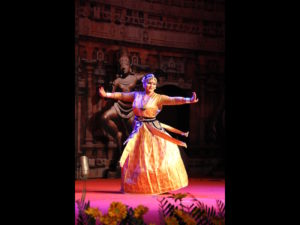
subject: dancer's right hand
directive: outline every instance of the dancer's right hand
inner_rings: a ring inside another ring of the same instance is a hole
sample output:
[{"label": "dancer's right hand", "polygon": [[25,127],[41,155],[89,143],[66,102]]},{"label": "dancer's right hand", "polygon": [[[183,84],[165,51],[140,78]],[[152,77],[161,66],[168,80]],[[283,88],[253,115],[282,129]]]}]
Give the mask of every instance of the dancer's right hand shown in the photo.
[{"label": "dancer's right hand", "polygon": [[99,87],[99,95],[102,97],[106,97],[106,93],[103,87],[101,87],[103,86]]}]

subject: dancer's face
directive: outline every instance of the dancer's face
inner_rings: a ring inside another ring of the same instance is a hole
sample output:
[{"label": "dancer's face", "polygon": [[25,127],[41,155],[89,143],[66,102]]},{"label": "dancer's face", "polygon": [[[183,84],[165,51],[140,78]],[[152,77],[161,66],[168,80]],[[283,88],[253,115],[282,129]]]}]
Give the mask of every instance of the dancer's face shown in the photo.
[{"label": "dancer's face", "polygon": [[156,88],[157,82],[158,81],[154,78],[151,78],[147,80],[144,84],[145,85],[143,85],[146,92],[147,93],[153,93]]}]

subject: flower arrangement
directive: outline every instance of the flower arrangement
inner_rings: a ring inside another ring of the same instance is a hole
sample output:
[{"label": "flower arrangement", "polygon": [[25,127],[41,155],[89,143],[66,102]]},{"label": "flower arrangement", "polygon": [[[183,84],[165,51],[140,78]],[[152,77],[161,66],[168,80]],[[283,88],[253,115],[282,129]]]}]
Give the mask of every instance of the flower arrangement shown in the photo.
[{"label": "flower arrangement", "polygon": [[[179,193],[175,194],[170,194],[165,197],[158,199],[161,213],[164,219],[166,225],[202,225],[206,224],[213,225],[225,225],[225,205],[221,200],[216,200],[218,210],[212,206],[209,207],[201,202],[192,195],[188,193]],[[189,205],[183,203],[183,199],[189,196],[191,200]]]},{"label": "flower arrangement", "polygon": [[86,203],[77,200],[78,210],[79,208],[79,214],[77,220],[78,225],[123,225],[127,224],[138,225],[146,225],[143,219],[143,215],[148,212],[148,208],[142,205],[139,205],[135,208],[130,207],[120,202],[112,202],[109,207],[107,214],[104,214],[97,208],[90,207],[90,202]]},{"label": "flower arrangement", "polygon": [[[198,200],[192,195],[188,193],[182,193],[174,194],[166,193],[168,194],[158,198],[160,210],[160,212],[166,225],[225,225],[225,205],[221,200],[216,200],[217,204],[217,209],[212,206],[209,207]],[[85,203],[84,199],[77,201],[79,212],[77,219],[77,224],[80,225],[146,225],[142,216],[147,213],[149,209],[143,205],[139,205],[135,208],[130,207],[120,202],[112,202],[109,207],[108,211],[105,215],[97,208],[90,207],[90,202]],[[190,197],[191,201],[190,205],[184,204],[183,198]]]}]

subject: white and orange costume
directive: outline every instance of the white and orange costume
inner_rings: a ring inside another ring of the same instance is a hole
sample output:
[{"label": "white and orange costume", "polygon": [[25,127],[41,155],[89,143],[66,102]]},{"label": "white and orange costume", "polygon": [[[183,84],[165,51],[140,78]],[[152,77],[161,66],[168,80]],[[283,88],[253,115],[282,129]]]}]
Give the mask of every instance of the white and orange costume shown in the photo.
[{"label": "white and orange costume", "polygon": [[163,105],[178,105],[187,103],[186,98],[180,97],[171,97],[154,93],[148,98],[147,102],[143,102],[144,92],[131,92],[129,93],[113,93],[120,99],[126,101],[133,102],[133,110],[135,117],[135,126],[131,134],[125,142],[126,146],[120,160],[120,165],[122,169],[122,174],[124,191],[130,193],[158,194],[175,190],[182,188],[188,185],[188,178],[186,170],[179,151],[178,145],[186,147],[185,143],[171,137],[164,129],[187,136],[187,134],[169,126],[161,123],[156,118],[157,114],[162,110]]}]

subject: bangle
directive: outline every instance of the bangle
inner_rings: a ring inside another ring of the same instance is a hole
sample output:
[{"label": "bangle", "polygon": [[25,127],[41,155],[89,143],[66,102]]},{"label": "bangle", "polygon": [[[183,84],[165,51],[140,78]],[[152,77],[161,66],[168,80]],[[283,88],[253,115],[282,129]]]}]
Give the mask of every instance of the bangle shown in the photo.
[{"label": "bangle", "polygon": [[106,93],[106,97],[110,98],[112,95],[112,93]]},{"label": "bangle", "polygon": [[186,102],[186,103],[190,103],[191,102],[191,98],[184,98]]}]

